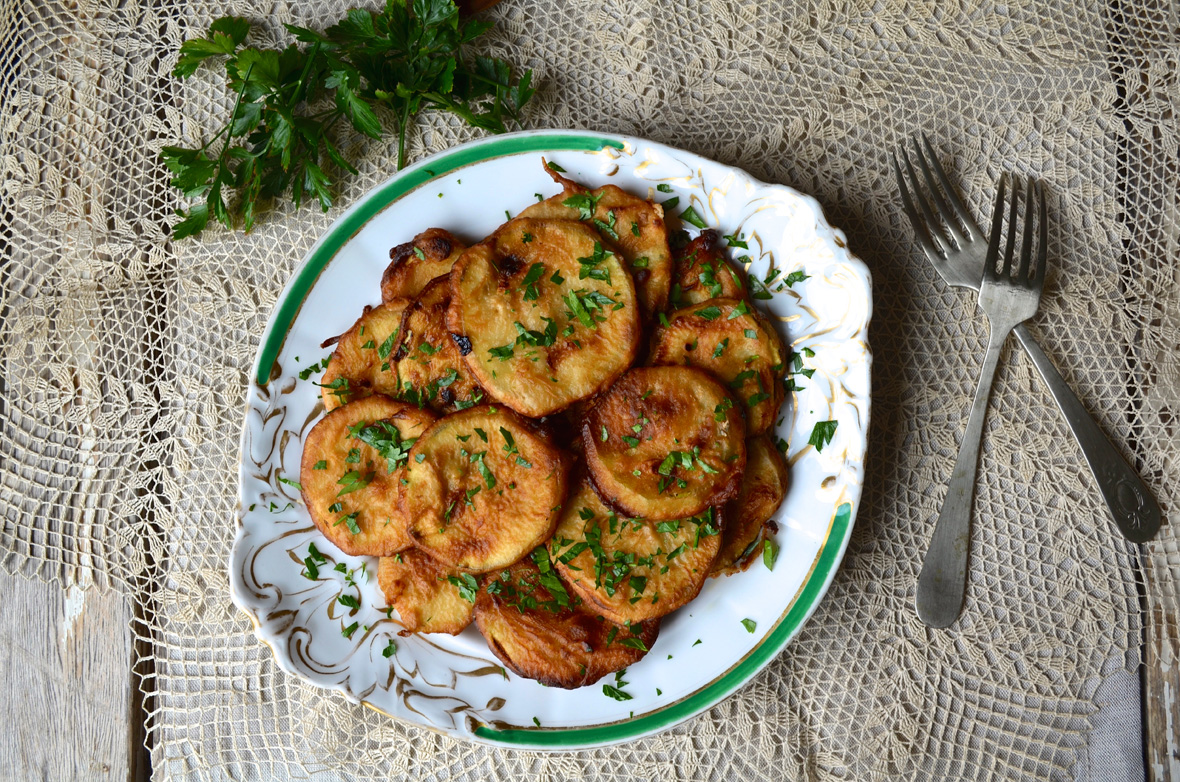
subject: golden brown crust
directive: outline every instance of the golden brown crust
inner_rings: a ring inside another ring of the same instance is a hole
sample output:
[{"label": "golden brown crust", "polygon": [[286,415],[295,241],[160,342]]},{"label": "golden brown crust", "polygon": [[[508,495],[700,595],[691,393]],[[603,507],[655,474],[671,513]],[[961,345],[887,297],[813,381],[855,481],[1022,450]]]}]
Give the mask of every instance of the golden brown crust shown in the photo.
[{"label": "golden brown crust", "polygon": [[726,384],[741,403],[747,422],[747,434],[751,436],[767,432],[773,425],[786,394],[780,377],[785,368],[786,352],[773,326],[744,299],[711,299],[679,310],[668,316],[668,325],[659,327],[653,335],[648,363],[652,365],[689,365],[705,369]]},{"label": "golden brown crust", "polygon": [[747,569],[760,550],[756,545],[767,522],[777,510],[785,497],[789,484],[789,471],[785,460],[769,436],[764,434],[747,440],[747,461],[739,494],[725,506],[725,522],[721,550],[714,564],[711,575],[730,575]]},{"label": "golden brown crust", "polygon": [[411,303],[406,299],[395,299],[374,307],[367,307],[352,327],[338,338],[334,351],[320,381],[321,397],[325,410],[330,411],[349,401],[354,401],[373,394],[398,395],[398,374],[392,359],[392,351],[396,346],[403,312]]},{"label": "golden brown crust", "polygon": [[[464,252],[451,272],[452,299],[448,315],[449,331],[469,341],[470,351],[464,357],[476,380],[493,398],[527,416],[539,417],[553,413],[606,387],[634,361],[640,338],[640,322],[633,283],[617,255],[606,250],[597,233],[579,222],[517,218],[505,224],[486,240]],[[581,270],[592,267],[594,275],[580,278]]]},{"label": "golden brown crust", "polygon": [[[416,633],[437,633],[458,634],[472,622],[474,606],[473,601],[464,598],[459,588],[450,579],[462,580],[462,575],[439,564],[428,556],[412,548],[395,555],[381,558],[378,570],[378,582],[388,605],[396,610],[404,629],[398,633],[404,636]],[[477,584],[472,580],[463,584],[473,592]]]},{"label": "golden brown crust", "polygon": [[453,412],[481,401],[484,395],[463,358],[459,347],[446,326],[447,311],[451,300],[449,276],[444,275],[430,282],[403,313],[399,342],[394,354],[402,397],[428,406],[441,413]]},{"label": "golden brown crust", "polygon": [[746,292],[741,273],[727,259],[719,244],[717,232],[711,229],[705,231],[674,253],[673,285],[669,299],[669,306],[674,309],[719,297],[734,298],[746,298]]},{"label": "golden brown crust", "polygon": [[448,274],[454,262],[467,246],[447,230],[436,228],[430,228],[416,235],[413,240],[396,246],[390,250],[391,263],[384,271],[381,282],[382,300],[387,301],[397,298],[413,299],[435,278]]},{"label": "golden brown crust", "polygon": [[594,683],[606,675],[639,662],[654,644],[658,635],[659,621],[653,620],[627,628],[567,605],[573,601],[566,597],[566,605],[559,605],[554,595],[542,584],[540,570],[530,557],[501,572],[486,575],[476,600],[475,621],[493,654],[516,674],[556,687],[570,689]]},{"label": "golden brown crust", "polygon": [[649,317],[666,308],[673,275],[673,263],[662,206],[635,196],[614,185],[608,185],[591,190],[547,168],[547,172],[563,188],[563,192],[524,209],[517,217],[578,221],[583,213],[579,209],[564,204],[571,196],[587,194],[596,200],[592,215],[586,222],[598,231],[607,245],[622,255],[634,279],[642,311]]},{"label": "golden brown crust", "polygon": [[662,617],[686,604],[699,594],[721,546],[722,522],[716,509],[710,508],[700,516],[682,520],[653,523],[620,518],[599,499],[584,474],[573,486],[550,544],[551,558],[563,579],[583,601],[584,608],[617,623],[636,622]]},{"label": "golden brown crust", "polygon": [[482,405],[442,418],[418,439],[410,453],[399,504],[409,522],[408,530],[417,547],[449,567],[476,573],[508,566],[550,537],[567,490],[568,458],[525,420],[503,407]]},{"label": "golden brown crust", "polygon": [[583,445],[591,480],[600,497],[624,515],[653,521],[681,519],[693,516],[736,495],[745,461],[745,423],[731,395],[707,372],[686,367],[633,368],[603,394],[583,424]]},{"label": "golden brown crust", "polygon": [[[404,459],[387,447],[383,453],[369,443],[382,439],[391,445],[395,439],[412,440],[420,436],[434,421],[433,414],[381,395],[373,395],[344,405],[329,413],[315,425],[305,440],[301,463],[300,480],[303,502],[320,532],[342,551],[350,555],[387,556],[403,550],[413,543],[405,531],[405,520],[398,508],[397,491],[404,469]],[[388,457],[395,458],[395,469],[390,471]]]}]

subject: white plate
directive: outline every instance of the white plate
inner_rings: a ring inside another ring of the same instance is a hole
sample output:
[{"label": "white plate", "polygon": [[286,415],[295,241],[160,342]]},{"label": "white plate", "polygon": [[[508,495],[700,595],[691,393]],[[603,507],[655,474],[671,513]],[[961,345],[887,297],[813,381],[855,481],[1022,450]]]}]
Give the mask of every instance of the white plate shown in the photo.
[{"label": "white plate", "polygon": [[[572,131],[537,131],[494,137],[461,146],[411,166],[359,200],[312,249],[284,290],[263,337],[249,392],[241,446],[239,527],[229,566],[234,601],[253,619],[258,637],[271,646],[282,669],[383,712],[459,738],[518,747],[568,749],[620,742],[663,730],[711,707],[743,685],[785,647],[820,601],[844,553],[861,493],[869,412],[871,284],[867,268],[849,253],[842,233],[829,227],[816,200],[785,187],[758,182],[742,171],[646,140]],[[626,673],[631,701],[607,698],[600,684],[569,691],[548,688],[505,672],[473,626],[458,636],[397,637],[398,623],[386,617],[376,579],[376,558],[345,557],[318,533],[287,479],[297,480],[302,439],[322,413],[315,376],[300,381],[298,372],[327,355],[320,342],[349,328],[364,305],[380,302],[379,281],[391,248],[431,225],[446,228],[474,242],[530,203],[558,191],[541,166],[542,155],[566,169],[569,177],[593,187],[607,183],[662,201],[675,195],[723,234],[744,233],[749,244],[750,273],[762,277],[771,265],[786,274],[801,269],[809,278],[759,304],[774,318],[786,345],[815,352],[803,362],[815,372],[787,402],[777,434],[789,442],[791,488],[777,515],[779,556],[772,572],[760,562],[739,575],[709,581],[697,599],[663,621],[658,640],[647,657]],[[366,569],[368,579],[357,573],[362,606],[353,612],[336,601],[347,589],[336,564]],[[838,421],[834,439],[819,452],[808,441],[816,421]],[[314,582],[302,574],[311,542],[328,558]],[[347,639],[341,631],[355,621],[360,627]],[[390,639],[396,640],[397,653],[384,657]],[[742,619],[756,621],[754,633],[744,630]],[[655,189],[662,183],[673,189],[667,196]]]}]

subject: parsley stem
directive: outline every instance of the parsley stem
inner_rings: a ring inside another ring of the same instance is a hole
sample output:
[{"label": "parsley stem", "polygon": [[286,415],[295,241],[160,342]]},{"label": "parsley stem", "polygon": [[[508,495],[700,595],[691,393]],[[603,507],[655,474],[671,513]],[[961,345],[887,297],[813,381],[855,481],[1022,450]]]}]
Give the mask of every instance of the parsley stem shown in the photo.
[{"label": "parsley stem", "polygon": [[404,168],[406,164],[405,143],[406,135],[410,114],[410,108],[409,101],[403,101],[402,113],[399,124],[398,155],[398,171]]},{"label": "parsley stem", "polygon": [[317,41],[312,48],[288,105],[288,109],[293,110],[298,103],[299,96],[303,89],[306,80],[320,48],[321,43]]}]

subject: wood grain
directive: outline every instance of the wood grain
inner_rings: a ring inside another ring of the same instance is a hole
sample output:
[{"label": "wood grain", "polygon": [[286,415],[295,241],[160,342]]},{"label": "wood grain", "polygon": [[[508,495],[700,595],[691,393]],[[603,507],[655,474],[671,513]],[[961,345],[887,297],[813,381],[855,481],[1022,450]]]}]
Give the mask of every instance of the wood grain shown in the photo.
[{"label": "wood grain", "polygon": [[129,780],[135,753],[131,736],[143,733],[129,730],[132,703],[132,649],[129,604],[118,592],[72,586],[67,589],[0,573],[0,593],[5,596],[6,611],[0,617],[0,723],[0,780]]},{"label": "wood grain", "polygon": [[1168,587],[1175,588],[1176,580],[1169,573],[1163,543],[1156,542],[1145,546],[1144,571],[1147,588],[1147,635],[1144,653],[1144,734],[1147,778],[1153,782],[1180,781],[1180,612],[1177,608],[1175,595],[1167,595]]}]

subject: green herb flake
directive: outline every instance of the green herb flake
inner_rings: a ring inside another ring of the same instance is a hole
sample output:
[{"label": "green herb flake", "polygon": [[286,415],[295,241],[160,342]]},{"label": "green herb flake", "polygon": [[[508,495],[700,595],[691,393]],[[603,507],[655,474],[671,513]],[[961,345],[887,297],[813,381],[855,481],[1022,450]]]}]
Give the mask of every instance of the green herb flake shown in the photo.
[{"label": "green herb flake", "polygon": [[779,552],[779,548],[773,540],[768,538],[763,541],[763,562],[768,570],[773,571],[776,560]]},{"label": "green herb flake", "polygon": [[466,573],[448,576],[448,582],[458,590],[461,598],[471,603],[475,602],[477,592],[479,587],[478,583],[472,574]]},{"label": "green herb flake", "polygon": [[342,636],[347,639],[351,639],[352,636],[359,627],[359,622],[354,622],[347,627],[342,629]]},{"label": "green herb flake", "polygon": [[831,442],[834,436],[838,423],[836,420],[818,421],[814,426],[808,444],[814,446],[818,452],[822,452],[823,447]]},{"label": "green herb flake", "polygon": [[697,311],[696,314],[708,321],[713,321],[720,317],[721,311],[719,307],[714,305],[712,305]]},{"label": "green herb flake", "polygon": [[397,645],[391,638],[382,652],[383,657],[388,658],[392,657],[397,651]]},{"label": "green herb flake", "polygon": [[691,205],[680,214],[680,219],[700,229],[704,229],[708,226],[703,219],[702,219]]}]

